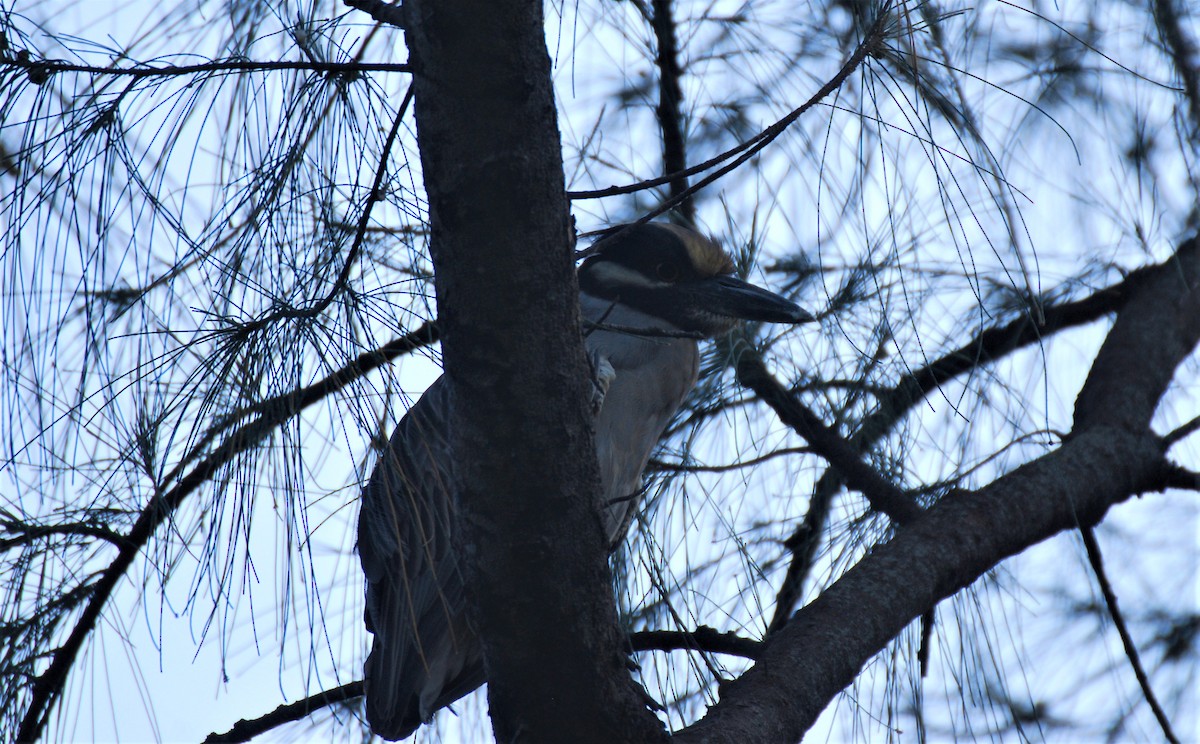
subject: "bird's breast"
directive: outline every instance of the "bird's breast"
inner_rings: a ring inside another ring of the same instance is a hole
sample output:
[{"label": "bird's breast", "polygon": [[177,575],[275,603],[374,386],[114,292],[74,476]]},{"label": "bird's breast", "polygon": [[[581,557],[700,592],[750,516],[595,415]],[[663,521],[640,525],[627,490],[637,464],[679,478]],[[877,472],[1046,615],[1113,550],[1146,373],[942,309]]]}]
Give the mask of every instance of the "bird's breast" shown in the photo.
[{"label": "bird's breast", "polygon": [[698,371],[698,351],[696,342],[688,339],[641,338],[630,336],[615,341],[608,332],[589,337],[589,347],[598,349],[613,365],[616,375],[608,390],[596,424],[596,445],[601,481],[601,496],[610,543],[620,539],[637,505],[643,470],[662,433],[696,382]]}]

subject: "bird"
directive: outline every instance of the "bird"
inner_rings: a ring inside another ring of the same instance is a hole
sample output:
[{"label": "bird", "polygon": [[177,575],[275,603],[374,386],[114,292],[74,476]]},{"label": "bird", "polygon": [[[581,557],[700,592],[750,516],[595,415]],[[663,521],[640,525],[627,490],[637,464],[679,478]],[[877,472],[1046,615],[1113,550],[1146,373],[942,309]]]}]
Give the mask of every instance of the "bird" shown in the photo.
[{"label": "bird", "polygon": [[[598,504],[610,546],[619,545],[636,513],[644,468],[663,431],[698,380],[700,339],[727,333],[739,320],[794,324],[816,319],[790,300],[737,278],[731,256],[715,241],[690,228],[670,223],[649,222],[612,227],[592,245],[577,272],[585,346],[593,369],[595,444],[601,479],[601,500]],[[374,639],[363,670],[367,721],[373,733],[387,740],[405,739],[434,714],[485,683],[481,644],[468,619],[467,598],[454,533],[453,464],[446,430],[452,389],[443,375],[414,403],[397,425],[361,494],[357,548],[366,580],[365,624]]]}]

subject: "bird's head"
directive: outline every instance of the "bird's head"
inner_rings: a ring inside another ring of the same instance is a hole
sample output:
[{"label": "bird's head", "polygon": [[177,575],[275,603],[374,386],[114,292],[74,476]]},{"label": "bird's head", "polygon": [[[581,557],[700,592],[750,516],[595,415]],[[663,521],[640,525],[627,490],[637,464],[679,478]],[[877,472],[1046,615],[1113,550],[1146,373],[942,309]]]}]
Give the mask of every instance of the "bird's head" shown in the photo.
[{"label": "bird's head", "polygon": [[718,244],[698,232],[673,224],[647,223],[617,227],[596,243],[579,270],[580,289],[591,296],[628,306],[652,317],[661,319],[681,330],[715,336],[727,331],[739,320],[794,324],[816,320],[813,316],[789,300],[737,278],[731,258]]}]

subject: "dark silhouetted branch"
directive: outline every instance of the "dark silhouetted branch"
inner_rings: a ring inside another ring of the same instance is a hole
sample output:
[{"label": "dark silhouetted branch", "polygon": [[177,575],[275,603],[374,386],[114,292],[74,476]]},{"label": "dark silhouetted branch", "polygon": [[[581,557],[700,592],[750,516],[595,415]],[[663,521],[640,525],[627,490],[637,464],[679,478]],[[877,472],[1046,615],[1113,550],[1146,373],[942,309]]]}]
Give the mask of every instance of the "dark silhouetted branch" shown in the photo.
[{"label": "dark silhouetted branch", "polygon": [[343,0],[346,6],[365,12],[378,22],[394,26],[401,29],[405,28],[405,23],[403,6],[399,0],[394,5],[378,0]]},{"label": "dark silhouetted branch", "polygon": [[91,596],[64,643],[52,653],[49,668],[34,680],[30,701],[17,735],[17,741],[30,742],[40,738],[48,713],[60,695],[67,676],[117,584],[156,531],[188,497],[239,455],[254,448],[286,421],[307,407],[391,359],[432,342],[436,335],[435,327],[427,323],[415,331],[390,343],[383,351],[368,352],[320,382],[289,395],[273,399],[275,405],[264,407],[258,417],[232,431],[217,448],[205,457],[172,488],[156,496],[142,511],[128,534],[122,536],[117,556],[99,576],[94,585]]},{"label": "dark silhouetted branch", "polygon": [[1120,638],[1127,658],[1145,698],[1162,730],[1165,739],[1172,744],[1179,744],[1179,740],[1172,729],[1169,721],[1151,687],[1150,682],[1141,663],[1140,656],[1117,602],[1117,598],[1107,577],[1103,563],[1103,557],[1093,527],[1084,527],[1080,530],[1090,565],[1097,579],[1109,613]]},{"label": "dark silhouetted branch", "polygon": [[798,741],[832,699],[858,675],[864,665],[910,623],[939,602],[974,582],[1004,559],[1062,531],[1096,525],[1112,506],[1134,495],[1167,489],[1173,467],[1166,459],[1162,440],[1149,429],[1150,419],[1179,364],[1192,355],[1200,339],[1200,239],[1185,242],[1170,262],[1140,275],[1101,348],[1076,403],[1076,428],[1059,448],[1013,470],[975,492],[956,491],[941,499],[912,523],[899,525],[893,538],[877,547],[771,637],[755,665],[740,678],[722,686],[721,701],[700,721],[675,737],[678,742],[723,741]]},{"label": "dark silhouetted branch", "polygon": [[670,182],[670,193],[672,197],[679,197],[678,210],[685,224],[692,225],[695,219],[695,205],[690,195],[686,195],[688,184],[687,176],[681,175],[687,168],[686,135],[682,106],[683,98],[681,80],[683,73],[679,63],[679,54],[675,23],[672,12],[672,0],[652,0],[653,15],[650,20],[657,44],[656,64],[659,70],[659,101],[655,111],[659,125],[663,147],[663,173],[676,175]]},{"label": "dark silhouetted branch", "polygon": [[796,396],[769,373],[760,355],[752,350],[746,349],[739,355],[736,367],[738,381],[755,392],[761,400],[771,407],[785,424],[792,428],[809,443],[814,452],[828,460],[840,473],[850,487],[863,493],[874,508],[900,523],[909,522],[920,516],[921,510],[911,498],[862,459],[858,451],[798,400]]},{"label": "dark silhouetted branch", "polygon": [[762,648],[762,642],[740,636],[732,632],[722,632],[707,626],[699,626],[693,631],[679,631],[659,630],[641,631],[630,634],[630,644],[633,651],[674,651],[678,650],[711,652],[756,659]]},{"label": "dark silhouetted branch", "polygon": [[[1006,324],[985,330],[958,348],[905,375],[888,392],[877,396],[877,408],[864,419],[849,441],[858,452],[867,452],[883,438],[921,401],[940,386],[961,375],[1040,342],[1057,332],[1096,321],[1120,309],[1128,296],[1129,287],[1151,267],[1133,273],[1120,283],[1096,292],[1080,300],[1043,307],[1045,323],[1039,326],[1026,314]],[[776,607],[768,630],[772,633],[785,625],[802,593],[803,585],[809,574],[833,499],[844,482],[839,469],[831,467],[817,481],[807,514],[785,543],[793,555],[776,597]]]},{"label": "dark silhouetted branch", "polygon": [[204,744],[230,744],[244,742],[284,724],[294,722],[328,706],[349,701],[359,697],[363,694],[363,681],[355,681],[330,690],[324,691],[289,704],[281,705],[266,715],[253,719],[243,719],[234,724],[228,732],[211,734],[204,739]]},{"label": "dark silhouetted branch", "polygon": [[239,73],[292,70],[334,74],[356,74],[366,72],[409,72],[409,65],[394,63],[368,63],[354,62],[342,63],[307,61],[256,61],[245,59],[227,59],[187,65],[112,67],[97,66],[52,59],[35,58],[24,49],[14,55],[0,59],[0,69],[12,68],[25,70],[33,82],[40,84],[46,82],[52,74],[72,72],[103,76],[132,77],[143,78],[166,77],[224,72]]}]

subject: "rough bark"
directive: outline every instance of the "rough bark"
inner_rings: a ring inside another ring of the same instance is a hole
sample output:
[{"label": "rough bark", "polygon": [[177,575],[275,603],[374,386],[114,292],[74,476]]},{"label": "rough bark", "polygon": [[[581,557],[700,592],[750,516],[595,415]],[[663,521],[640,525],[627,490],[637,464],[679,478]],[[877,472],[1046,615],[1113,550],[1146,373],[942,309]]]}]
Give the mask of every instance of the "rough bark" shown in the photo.
[{"label": "rough bark", "polygon": [[580,336],[570,227],[541,4],[510,1],[435,0],[406,2],[406,29],[416,89],[416,118],[432,231],[431,241],[445,366],[454,394],[451,441],[456,454],[456,483],[468,583],[485,652],[493,724],[499,741],[562,741],[566,731],[572,741],[647,741],[666,737],[628,673],[621,646],[596,499],[598,480],[587,401],[591,383]]},{"label": "rough bark", "polygon": [[940,601],[970,584],[1002,560],[1065,530],[1099,523],[1111,506],[1131,496],[1169,486],[1171,473],[1163,442],[1149,427],[1151,418],[1176,369],[1200,344],[1200,238],[1183,243],[1174,259],[1141,276],[1102,347],[1077,400],[1075,429],[1062,446],[974,492],[957,492],[944,499],[911,524],[901,526],[892,540],[876,549],[770,639],[754,667],[737,680],[721,686],[721,700],[703,719],[676,737],[680,742],[797,742],[835,695],[853,681],[864,665],[909,623]]}]

